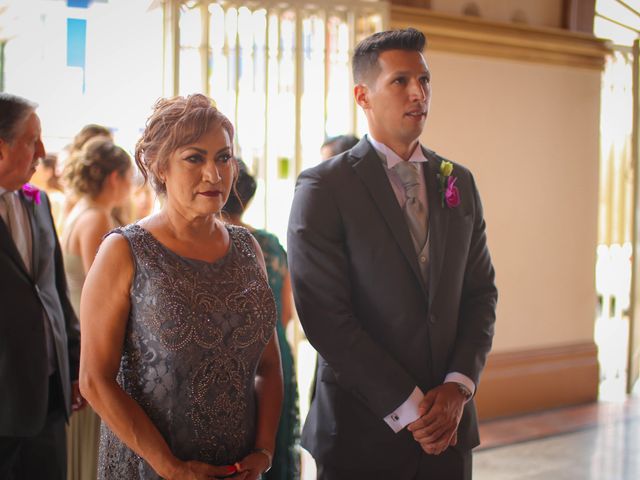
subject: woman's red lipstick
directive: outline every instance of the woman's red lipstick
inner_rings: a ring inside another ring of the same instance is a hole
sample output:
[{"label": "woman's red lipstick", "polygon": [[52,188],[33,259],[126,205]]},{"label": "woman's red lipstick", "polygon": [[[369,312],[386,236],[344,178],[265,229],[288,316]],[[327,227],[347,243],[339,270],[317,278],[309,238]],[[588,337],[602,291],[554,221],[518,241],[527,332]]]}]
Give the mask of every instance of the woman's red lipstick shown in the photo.
[{"label": "woman's red lipstick", "polygon": [[218,190],[213,190],[215,191],[209,191],[199,192],[199,194],[209,197],[213,197],[217,196],[222,195],[222,192]]}]

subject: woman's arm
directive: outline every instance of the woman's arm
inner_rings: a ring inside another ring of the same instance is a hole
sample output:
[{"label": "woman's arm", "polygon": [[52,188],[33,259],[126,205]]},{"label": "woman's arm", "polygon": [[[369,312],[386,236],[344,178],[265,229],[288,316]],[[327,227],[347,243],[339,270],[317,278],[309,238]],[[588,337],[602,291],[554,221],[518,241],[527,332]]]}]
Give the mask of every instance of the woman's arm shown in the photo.
[{"label": "woman's arm", "polygon": [[207,475],[218,475],[229,472],[228,467],[214,467],[198,462],[182,462],[173,455],[163,437],[140,406],[115,381],[120,364],[124,339],[130,308],[129,295],[134,269],[128,242],[121,235],[111,235],[104,240],[87,276],[82,293],[80,313],[82,334],[81,339],[80,386],[82,394],[112,431],[130,448],[146,460],[159,475],[168,479],[187,478],[191,479],[208,478]]},{"label": "woman's arm", "polygon": [[[277,336],[275,329],[263,353],[258,366],[255,385],[258,407],[256,437],[254,445],[256,450],[266,449],[272,456],[275,448],[275,440],[280,417],[283,397],[283,377]],[[250,479],[257,478],[270,464],[272,458],[267,458],[267,454],[257,451],[244,458],[240,463],[240,470],[248,474],[245,478]],[[254,239],[254,247],[266,279],[267,274],[261,249]]]},{"label": "woman's arm", "polygon": [[283,379],[280,355],[277,336],[275,330],[263,353],[258,367],[255,385],[258,404],[257,427],[256,433],[255,448],[260,449],[265,449],[272,453],[274,452],[276,435],[280,417],[283,397]]}]

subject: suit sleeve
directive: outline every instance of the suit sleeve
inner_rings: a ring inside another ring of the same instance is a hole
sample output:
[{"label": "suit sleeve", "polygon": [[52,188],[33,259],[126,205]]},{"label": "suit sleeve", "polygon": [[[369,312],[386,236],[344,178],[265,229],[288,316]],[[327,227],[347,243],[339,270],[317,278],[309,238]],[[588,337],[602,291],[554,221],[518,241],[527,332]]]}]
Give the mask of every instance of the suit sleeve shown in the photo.
[{"label": "suit sleeve", "polygon": [[472,235],[463,283],[458,323],[458,333],[449,371],[462,373],[471,379],[477,386],[489,352],[491,348],[496,317],[497,291],[495,284],[495,275],[486,240],[486,227],[480,197],[472,176],[471,178],[472,189],[474,201],[474,222]]},{"label": "suit sleeve", "polygon": [[65,320],[68,345],[69,363],[69,368],[70,378],[72,382],[78,380],[79,372],[80,348],[80,337],[79,322],[69,299],[63,260],[59,239],[55,229],[55,224],[51,212],[50,205],[47,197],[47,206],[51,223],[55,239],[55,278],[56,286]]},{"label": "suit sleeve", "polygon": [[352,304],[351,266],[349,259],[349,249],[358,247],[348,244],[341,214],[335,196],[317,172],[306,171],[299,178],[290,216],[288,236],[288,253],[294,298],[298,313],[308,339],[330,366],[339,385],[357,398],[377,416],[382,419],[407,400],[417,385],[416,381],[384,350],[373,340],[363,327],[365,319],[357,317]]}]

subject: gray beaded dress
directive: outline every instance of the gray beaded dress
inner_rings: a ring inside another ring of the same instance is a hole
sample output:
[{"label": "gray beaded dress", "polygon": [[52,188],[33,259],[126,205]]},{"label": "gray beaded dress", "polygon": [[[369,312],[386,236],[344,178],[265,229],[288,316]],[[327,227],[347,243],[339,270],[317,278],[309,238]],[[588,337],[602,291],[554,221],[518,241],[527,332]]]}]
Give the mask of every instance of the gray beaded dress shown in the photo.
[{"label": "gray beaded dress", "polygon": [[[197,460],[216,465],[230,465],[247,455],[254,446],[256,423],[255,373],[261,355],[274,330],[276,315],[274,299],[257,259],[251,236],[245,228],[227,225],[231,242],[227,254],[213,263],[183,257],[168,249],[146,230],[135,224],[112,231],[124,236],[129,242],[135,269],[130,296],[131,306],[117,382],[144,410],[163,436],[175,456],[183,460]],[[100,443],[98,479],[160,479],[146,462],[119,440],[103,422]]]}]

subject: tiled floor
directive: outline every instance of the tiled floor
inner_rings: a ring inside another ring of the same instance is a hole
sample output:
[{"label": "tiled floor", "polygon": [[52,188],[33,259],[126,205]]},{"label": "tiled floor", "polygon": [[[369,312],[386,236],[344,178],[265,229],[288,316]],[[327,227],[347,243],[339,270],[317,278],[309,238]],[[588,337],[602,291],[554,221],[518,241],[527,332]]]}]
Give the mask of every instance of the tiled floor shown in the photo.
[{"label": "tiled floor", "polygon": [[599,403],[516,418],[485,423],[482,427],[483,446],[474,455],[474,480],[640,480],[640,399],[621,402]]}]

